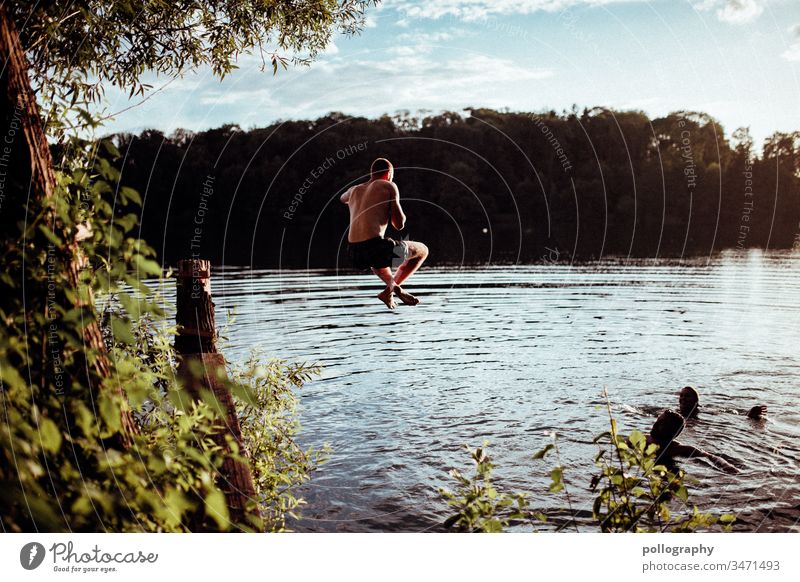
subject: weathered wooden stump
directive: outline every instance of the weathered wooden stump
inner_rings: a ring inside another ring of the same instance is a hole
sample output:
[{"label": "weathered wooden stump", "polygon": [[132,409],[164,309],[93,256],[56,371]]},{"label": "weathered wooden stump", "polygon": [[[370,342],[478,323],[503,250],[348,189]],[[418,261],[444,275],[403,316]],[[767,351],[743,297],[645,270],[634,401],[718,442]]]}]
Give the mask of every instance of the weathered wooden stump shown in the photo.
[{"label": "weathered wooden stump", "polygon": [[[225,459],[220,470],[219,485],[225,494],[231,521],[240,524],[248,521],[257,523],[261,521],[250,465],[234,457],[229,438],[237,443],[240,457],[246,455],[242,434],[232,395],[224,381],[226,374],[224,356],[217,352],[214,306],[211,295],[210,282],[210,261],[193,259],[179,261],[177,280],[176,311],[177,331],[175,347],[179,356],[178,375],[193,398],[201,398],[202,391],[210,391],[218,402],[223,413],[213,439],[224,451]],[[198,368],[202,368],[202,374],[195,373]]]}]

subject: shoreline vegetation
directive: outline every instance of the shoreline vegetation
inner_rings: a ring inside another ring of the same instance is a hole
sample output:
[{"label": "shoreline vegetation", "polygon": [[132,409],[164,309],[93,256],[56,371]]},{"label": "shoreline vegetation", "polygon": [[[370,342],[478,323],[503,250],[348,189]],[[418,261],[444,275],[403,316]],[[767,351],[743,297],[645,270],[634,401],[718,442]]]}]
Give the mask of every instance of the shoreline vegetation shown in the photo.
[{"label": "shoreline vegetation", "polygon": [[[504,490],[493,482],[494,465],[487,451],[488,442],[478,448],[465,447],[472,461],[475,473],[466,477],[459,469],[452,469],[449,473],[455,484],[454,490],[439,487],[439,493],[452,512],[442,526],[449,531],[495,533],[511,530],[542,531],[554,514],[559,517],[558,531],[580,531],[580,527],[591,527],[605,533],[704,532],[731,532],[736,520],[734,514],[702,512],[691,500],[688,485],[691,479],[684,470],[661,458],[658,444],[648,442],[643,433],[634,429],[627,437],[619,433],[608,393],[603,389],[610,429],[592,439],[599,449],[594,461],[597,472],[590,475],[570,476],[571,468],[562,463],[556,432],[550,433],[551,442],[531,456],[531,460],[542,461],[549,455],[555,463],[548,472],[550,477],[549,495],[561,497],[560,506],[543,511],[533,507],[531,494]],[[586,484],[595,495],[591,512],[578,524],[578,516],[588,512],[575,510],[569,487]],[[580,484],[579,477],[587,482]]]},{"label": "shoreline vegetation", "polygon": [[[219,401],[205,393],[190,393],[186,385],[205,378],[204,370],[188,370],[195,378],[178,378],[171,329],[145,280],[164,276],[155,251],[138,233],[145,195],[122,183],[115,165],[121,154],[111,141],[94,139],[105,118],[102,113],[104,87],[114,86],[133,96],[145,96],[151,88],[142,78],[149,70],[176,77],[207,65],[219,79],[234,69],[237,55],[258,50],[275,73],[291,64],[308,63],[327,46],[334,34],[355,34],[362,29],[371,0],[305,6],[279,1],[270,11],[257,2],[211,2],[159,3],[143,8],[127,2],[73,2],[65,13],[62,3],[23,1],[0,4],[0,94],[3,141],[0,207],[0,318],[3,322],[0,344],[0,527],[5,532],[91,532],[280,531],[301,502],[292,492],[322,458],[323,452],[299,450],[291,438],[298,429],[294,391],[309,377],[306,368],[266,361],[215,379],[236,398],[245,443],[260,456],[254,462],[219,430],[223,417]],[[229,491],[220,477],[225,464],[250,462],[261,512],[246,510],[243,522],[231,523]],[[96,300],[111,297],[119,305],[107,311]]]}]

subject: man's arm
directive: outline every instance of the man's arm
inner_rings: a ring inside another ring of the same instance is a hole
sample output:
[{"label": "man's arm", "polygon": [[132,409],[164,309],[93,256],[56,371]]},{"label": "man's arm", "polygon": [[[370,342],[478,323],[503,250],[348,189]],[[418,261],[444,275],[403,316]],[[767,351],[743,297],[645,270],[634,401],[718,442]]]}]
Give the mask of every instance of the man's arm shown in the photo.
[{"label": "man's arm", "polygon": [[718,456],[701,449],[688,445],[683,445],[674,441],[669,449],[674,456],[680,456],[689,458],[700,457],[705,458],[712,462],[716,467],[728,473],[738,473],[739,469],[734,466],[724,459]]},{"label": "man's arm", "polygon": [[401,208],[399,196],[399,190],[394,183],[390,183],[392,188],[391,210],[391,222],[393,227],[398,230],[403,230],[406,220],[406,216]]}]

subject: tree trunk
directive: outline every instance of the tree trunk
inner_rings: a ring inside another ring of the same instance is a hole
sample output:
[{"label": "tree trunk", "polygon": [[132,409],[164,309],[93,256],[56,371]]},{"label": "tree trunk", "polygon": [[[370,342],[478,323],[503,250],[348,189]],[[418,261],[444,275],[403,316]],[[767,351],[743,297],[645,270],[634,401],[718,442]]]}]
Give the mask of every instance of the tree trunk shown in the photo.
[{"label": "tree trunk", "polygon": [[[51,205],[56,192],[56,183],[52,158],[35,97],[29,81],[27,59],[15,24],[4,3],[0,5],[0,64],[3,68],[0,77],[0,110],[4,111],[7,132],[0,149],[0,156],[7,156],[8,171],[4,182],[0,210],[0,236],[12,237],[9,242],[16,245],[17,222],[21,218],[32,218],[27,215],[29,197],[41,197],[45,207]],[[87,299],[77,305],[91,308],[93,318],[83,331],[85,349],[94,352],[95,357],[77,365],[90,388],[99,391],[104,380],[110,377],[111,369],[106,348],[93,305],[93,299],[90,293]],[[78,293],[81,263],[74,232],[66,232],[50,217],[51,229],[70,244],[67,249],[59,249],[65,256],[65,269],[70,286]],[[129,447],[137,428],[122,387],[118,385],[112,390],[122,397],[123,407],[121,411],[121,446]],[[28,293],[46,293],[46,288],[28,290]],[[32,281],[20,281],[30,288]],[[25,271],[19,271],[24,278]]]},{"label": "tree trunk", "polygon": [[[221,414],[214,437],[215,443],[224,450],[225,459],[220,470],[219,484],[226,498],[232,524],[249,523],[260,526],[261,518],[251,471],[248,463],[235,458],[231,447],[230,438],[237,444],[240,457],[247,457],[238,417],[232,396],[224,381],[226,372],[224,357],[216,350],[216,332],[214,307],[210,287],[210,262],[206,260],[183,260],[179,262],[176,295],[176,321],[178,325],[175,347],[180,356],[178,374],[193,397],[200,399],[203,391],[210,391],[220,406]],[[192,371],[193,361],[202,364],[202,375]]]}]

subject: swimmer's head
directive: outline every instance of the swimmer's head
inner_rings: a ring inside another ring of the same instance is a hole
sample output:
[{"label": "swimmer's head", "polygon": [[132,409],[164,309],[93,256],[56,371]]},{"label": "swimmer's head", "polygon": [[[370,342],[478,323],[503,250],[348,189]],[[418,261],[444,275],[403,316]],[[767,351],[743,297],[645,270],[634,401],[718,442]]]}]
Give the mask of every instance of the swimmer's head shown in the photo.
[{"label": "swimmer's head", "polygon": [[699,407],[699,394],[692,386],[686,386],[680,391],[679,398],[679,408],[682,415],[687,418],[697,415]]},{"label": "swimmer's head", "polygon": [[674,440],[682,431],[684,427],[685,421],[684,417],[680,414],[671,410],[666,410],[657,418],[650,431],[650,435],[656,443],[663,446],[668,444]]},{"label": "swimmer's head", "polygon": [[378,158],[371,163],[370,172],[370,179],[375,180],[382,179],[392,181],[394,172],[393,165],[385,158]]}]

